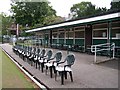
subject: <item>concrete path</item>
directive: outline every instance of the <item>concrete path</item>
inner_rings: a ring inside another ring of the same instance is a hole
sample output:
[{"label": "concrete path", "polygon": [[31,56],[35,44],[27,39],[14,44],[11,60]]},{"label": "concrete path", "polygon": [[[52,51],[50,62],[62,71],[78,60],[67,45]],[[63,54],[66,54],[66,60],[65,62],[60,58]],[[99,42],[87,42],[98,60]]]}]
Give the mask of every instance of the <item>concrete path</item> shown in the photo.
[{"label": "concrete path", "polygon": [[[71,82],[69,77],[68,75],[68,79],[64,81],[64,85],[61,85],[61,79],[58,75],[57,80],[56,82],[53,74],[53,78],[50,78],[50,76],[49,71],[47,75],[45,73],[41,73],[41,71],[37,69],[34,68],[36,67],[31,66],[26,62],[25,62],[14,53],[13,54],[12,47],[12,46],[8,44],[1,44],[0,46],[8,53],[18,62],[22,65],[33,75],[48,87],[52,89],[53,88],[118,88],[118,59],[114,60],[99,64],[93,64],[93,62],[94,56],[83,53],[69,52],[75,54],[76,60],[73,66],[72,65],[73,74],[73,78],[74,82]],[[67,51],[62,51],[63,53],[63,61],[67,54]],[[53,51],[54,53],[58,51],[57,49],[53,49]],[[100,59],[104,59],[104,57],[99,57]],[[51,48],[46,48],[49,49]]]}]

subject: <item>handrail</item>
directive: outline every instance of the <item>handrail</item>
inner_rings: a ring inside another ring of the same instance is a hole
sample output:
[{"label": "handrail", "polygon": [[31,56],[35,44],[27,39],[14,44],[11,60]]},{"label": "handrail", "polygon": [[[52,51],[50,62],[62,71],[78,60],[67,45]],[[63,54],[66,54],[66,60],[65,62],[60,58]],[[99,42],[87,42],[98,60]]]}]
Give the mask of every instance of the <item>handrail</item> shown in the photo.
[{"label": "handrail", "polygon": [[[113,59],[115,55],[115,43],[110,44],[112,43],[106,43],[104,44],[92,45],[91,48],[91,52],[95,53],[94,62],[95,64],[97,62],[96,58],[97,52],[102,51],[106,51],[104,50],[108,51],[106,50],[112,50],[113,52]],[[100,47],[104,47],[105,48],[100,48]],[[107,47],[106,48],[106,46],[107,46]]]}]

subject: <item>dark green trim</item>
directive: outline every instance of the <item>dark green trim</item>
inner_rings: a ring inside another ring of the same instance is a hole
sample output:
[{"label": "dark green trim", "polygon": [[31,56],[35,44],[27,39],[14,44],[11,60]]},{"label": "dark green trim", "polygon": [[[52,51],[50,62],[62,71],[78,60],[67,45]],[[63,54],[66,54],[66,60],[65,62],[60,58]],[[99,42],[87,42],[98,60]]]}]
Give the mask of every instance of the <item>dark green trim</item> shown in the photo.
[{"label": "dark green trim", "polygon": [[84,39],[75,39],[75,44],[77,45],[84,46]]},{"label": "dark green trim", "polygon": [[73,39],[66,39],[66,44],[68,45],[72,45],[73,43]]},{"label": "dark green trim", "polygon": [[64,39],[59,39],[59,44],[64,44]]},{"label": "dark green trim", "polygon": [[120,39],[113,39],[112,38],[111,43],[114,42],[115,44],[115,46],[120,46]]},{"label": "dark green trim", "polygon": [[57,39],[52,39],[52,44],[56,44],[57,43]]},{"label": "dark green trim", "polygon": [[107,43],[107,39],[93,39],[93,45],[101,44],[106,43]]}]

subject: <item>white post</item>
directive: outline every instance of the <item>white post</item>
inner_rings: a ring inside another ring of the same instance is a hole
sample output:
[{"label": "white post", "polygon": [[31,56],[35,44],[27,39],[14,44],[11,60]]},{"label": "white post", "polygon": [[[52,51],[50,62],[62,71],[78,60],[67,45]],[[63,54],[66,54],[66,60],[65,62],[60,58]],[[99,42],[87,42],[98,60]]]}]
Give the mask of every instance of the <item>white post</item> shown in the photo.
[{"label": "white post", "polygon": [[18,37],[19,33],[19,24],[17,24],[17,29],[16,34]]},{"label": "white post", "polygon": [[113,60],[115,57],[115,43],[113,43]]},{"label": "white post", "polygon": [[95,48],[95,52],[94,63],[96,63],[96,45]]}]

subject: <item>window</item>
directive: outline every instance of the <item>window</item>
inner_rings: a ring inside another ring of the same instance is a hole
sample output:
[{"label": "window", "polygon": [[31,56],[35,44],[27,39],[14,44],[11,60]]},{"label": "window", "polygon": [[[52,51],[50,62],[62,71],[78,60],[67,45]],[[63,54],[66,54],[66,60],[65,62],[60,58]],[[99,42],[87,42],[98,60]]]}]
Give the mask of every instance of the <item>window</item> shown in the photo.
[{"label": "window", "polygon": [[120,21],[115,21],[117,22],[112,22],[112,31],[111,29],[112,36],[113,38],[120,39]]},{"label": "window", "polygon": [[112,29],[111,34],[112,32],[112,37],[117,38],[119,38],[120,32],[120,28],[118,29]]},{"label": "window", "polygon": [[93,37],[107,37],[107,30],[94,30],[93,33]]},{"label": "window", "polygon": [[80,26],[78,27],[73,28],[76,30],[84,30],[85,26]]},{"label": "window", "polygon": [[64,32],[60,32],[59,34],[59,38],[64,38],[64,34],[65,36]]},{"label": "window", "polygon": [[53,33],[52,36],[53,40],[55,38],[57,38],[57,33]]},{"label": "window", "polygon": [[72,31],[68,31],[70,32],[66,31],[66,38],[69,38],[67,37],[72,38],[74,37],[74,32]]},{"label": "window", "polygon": [[102,24],[97,24],[93,25],[93,27],[91,28],[96,29],[103,29],[108,27],[108,23],[100,23]]},{"label": "window", "polygon": [[111,26],[112,24],[112,28],[116,27],[114,28],[119,27],[120,27],[120,21],[115,21],[117,22],[112,22]]},{"label": "window", "polygon": [[75,38],[84,38],[84,31],[75,31]]}]

